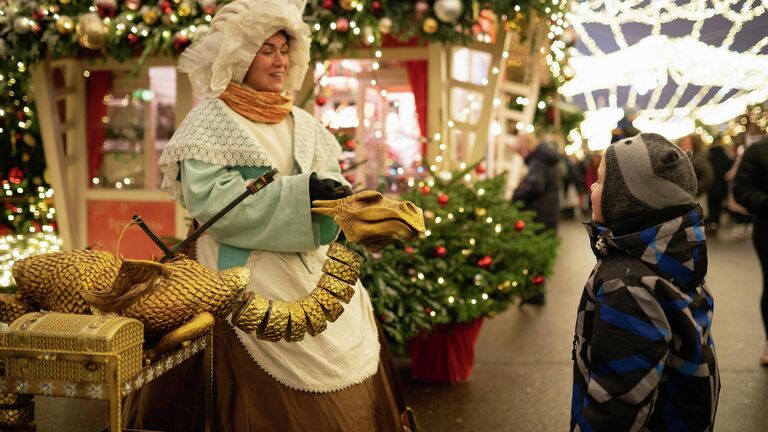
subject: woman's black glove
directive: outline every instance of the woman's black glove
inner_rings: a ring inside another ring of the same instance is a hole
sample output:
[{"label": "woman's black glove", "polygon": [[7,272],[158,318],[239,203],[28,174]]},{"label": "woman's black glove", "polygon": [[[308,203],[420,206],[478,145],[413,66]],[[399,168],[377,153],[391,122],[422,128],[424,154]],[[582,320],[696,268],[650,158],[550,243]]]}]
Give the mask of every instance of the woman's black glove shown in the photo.
[{"label": "woman's black glove", "polygon": [[309,191],[310,201],[319,200],[334,200],[343,198],[353,194],[353,190],[348,186],[344,185],[337,181],[330,179],[319,179],[315,173],[312,173],[309,179]]}]

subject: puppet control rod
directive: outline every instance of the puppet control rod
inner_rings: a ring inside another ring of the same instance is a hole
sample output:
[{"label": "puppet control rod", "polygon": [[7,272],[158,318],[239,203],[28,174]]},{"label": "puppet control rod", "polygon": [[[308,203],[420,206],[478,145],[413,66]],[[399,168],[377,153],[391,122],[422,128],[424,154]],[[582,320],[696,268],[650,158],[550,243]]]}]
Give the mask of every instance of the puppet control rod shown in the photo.
[{"label": "puppet control rod", "polygon": [[139,215],[132,216],[132,222],[136,223],[165,254],[159,262],[163,263],[175,257],[178,252],[183,250],[191,243],[195,241],[212,225],[246,198],[255,194],[273,181],[279,170],[273,169],[246,185],[246,190],[192,233],[180,243],[175,246],[172,250],[167,247],[150,229]]}]

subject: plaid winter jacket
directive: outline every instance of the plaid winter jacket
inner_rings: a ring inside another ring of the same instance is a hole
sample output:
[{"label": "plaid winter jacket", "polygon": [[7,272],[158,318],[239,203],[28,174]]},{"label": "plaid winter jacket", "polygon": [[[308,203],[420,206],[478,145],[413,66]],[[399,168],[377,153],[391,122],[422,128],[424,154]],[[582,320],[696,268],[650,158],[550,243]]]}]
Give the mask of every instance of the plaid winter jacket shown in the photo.
[{"label": "plaid winter jacket", "polygon": [[713,341],[710,334],[713,310],[713,299],[703,282],[707,267],[706,241],[701,221],[701,207],[683,209],[682,215],[638,232],[617,236],[607,227],[587,224],[593,250],[598,260],[584,288],[578,311],[574,344],[574,382],[572,400],[571,431],[709,431],[713,426],[720,385]]}]

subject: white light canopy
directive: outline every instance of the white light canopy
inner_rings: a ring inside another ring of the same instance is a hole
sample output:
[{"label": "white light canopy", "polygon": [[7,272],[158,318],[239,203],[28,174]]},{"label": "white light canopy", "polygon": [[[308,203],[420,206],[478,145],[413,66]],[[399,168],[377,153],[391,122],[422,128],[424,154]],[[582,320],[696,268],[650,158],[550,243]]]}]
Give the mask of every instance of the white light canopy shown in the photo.
[{"label": "white light canopy", "polygon": [[[589,113],[610,110],[615,118],[615,109],[631,108],[639,113],[634,125],[643,130],[663,133],[672,139],[694,132],[694,118],[714,126],[744,113],[747,105],[764,101],[768,95],[768,0],[625,0],[590,0],[574,2],[567,18],[580,39],[572,50],[569,64],[575,76],[560,89],[561,93]],[[605,123],[603,127],[616,127]]]}]

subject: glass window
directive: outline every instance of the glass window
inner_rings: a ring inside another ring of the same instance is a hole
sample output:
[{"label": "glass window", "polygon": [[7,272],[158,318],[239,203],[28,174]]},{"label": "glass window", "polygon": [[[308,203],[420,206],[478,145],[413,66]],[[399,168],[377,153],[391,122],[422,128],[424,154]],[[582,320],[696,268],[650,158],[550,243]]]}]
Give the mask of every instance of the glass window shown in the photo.
[{"label": "glass window", "polygon": [[144,68],[138,75],[125,71],[93,71],[87,79],[87,127],[89,176],[91,187],[98,188],[131,189],[158,189],[161,179],[157,165],[157,159],[174,132],[176,93],[176,72],[173,66]]}]

